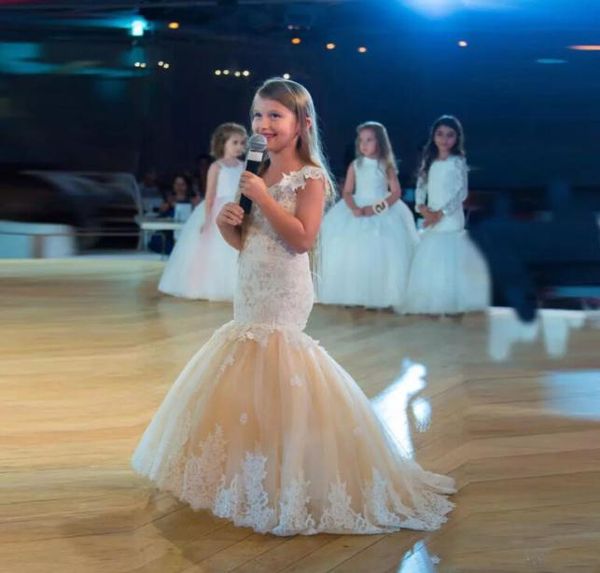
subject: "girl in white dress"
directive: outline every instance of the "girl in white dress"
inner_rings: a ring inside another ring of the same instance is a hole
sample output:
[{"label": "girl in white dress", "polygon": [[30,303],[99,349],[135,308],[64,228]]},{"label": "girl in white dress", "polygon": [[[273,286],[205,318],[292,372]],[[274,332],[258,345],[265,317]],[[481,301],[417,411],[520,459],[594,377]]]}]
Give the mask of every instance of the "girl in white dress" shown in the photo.
[{"label": "girl in white dress", "polygon": [[425,147],[417,184],[415,209],[424,219],[424,230],[413,261],[409,278],[405,304],[398,307],[399,312],[434,315],[453,314],[482,310],[488,306],[490,293],[490,281],[485,261],[464,230],[465,220],[462,206],[468,194],[468,172],[463,144],[464,138],[461,123],[453,116],[442,116],[432,126],[429,143]]},{"label": "girl in white dress", "polygon": [[302,85],[275,77],[261,85],[252,102],[252,129],[266,137],[268,157],[259,176],[244,171],[239,188],[254,202],[250,214],[246,216],[237,202],[225,205],[216,221],[227,242],[240,251],[233,320],[219,329],[188,363],[170,390],[141,439],[132,459],[134,469],[196,509],[207,509],[237,525],[276,535],[331,533],[381,533],[404,528],[431,530],[441,526],[452,506],[444,495],[454,491],[452,478],[427,472],[400,450],[398,442],[387,432],[357,384],[317,342],[303,332],[314,302],[309,253],[316,241],[327,196],[333,187],[320,148],[316,116],[311,96]]},{"label": "girl in white dress", "polygon": [[412,213],[401,199],[401,190],[397,175],[396,161],[386,129],[381,123],[367,122],[357,126],[356,158],[348,168],[342,198],[325,216],[322,229],[322,262],[321,275],[318,281],[318,301],[327,304],[357,305],[373,308],[385,308],[402,304],[407,282],[409,269],[418,237]]},{"label": "girl in white dress", "polygon": [[226,123],[217,127],[212,136],[211,143],[211,153],[217,160],[211,164],[208,172],[205,202],[195,209],[183,228],[165,268],[158,287],[161,292],[175,296],[192,299],[225,300],[232,300],[237,273],[237,251],[224,241],[215,222],[216,216],[224,204],[232,200],[238,189],[239,179],[243,169],[243,163],[239,158],[245,151],[247,132],[243,126],[235,123]]}]

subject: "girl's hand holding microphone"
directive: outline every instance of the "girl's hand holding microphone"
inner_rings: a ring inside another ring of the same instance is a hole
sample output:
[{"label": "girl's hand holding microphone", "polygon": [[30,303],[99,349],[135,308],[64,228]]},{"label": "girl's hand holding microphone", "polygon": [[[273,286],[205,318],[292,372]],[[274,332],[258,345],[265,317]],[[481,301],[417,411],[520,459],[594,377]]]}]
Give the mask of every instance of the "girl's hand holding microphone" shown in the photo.
[{"label": "girl's hand holding microphone", "polygon": [[231,202],[225,204],[219,213],[217,220],[217,226],[222,227],[230,226],[235,227],[241,225],[244,217],[244,210],[236,203]]},{"label": "girl's hand holding microphone", "polygon": [[[248,198],[255,203],[260,204],[261,200],[267,194],[267,188],[262,178],[245,170],[240,177],[239,190]],[[238,226],[242,224],[245,213],[241,206],[237,203],[228,203],[224,205],[217,218],[217,224],[219,227],[226,226]]]},{"label": "girl's hand holding microphone", "polygon": [[260,204],[262,199],[266,196],[267,190],[266,184],[262,178],[248,171],[244,171],[240,178],[239,189],[243,194],[255,203]]}]

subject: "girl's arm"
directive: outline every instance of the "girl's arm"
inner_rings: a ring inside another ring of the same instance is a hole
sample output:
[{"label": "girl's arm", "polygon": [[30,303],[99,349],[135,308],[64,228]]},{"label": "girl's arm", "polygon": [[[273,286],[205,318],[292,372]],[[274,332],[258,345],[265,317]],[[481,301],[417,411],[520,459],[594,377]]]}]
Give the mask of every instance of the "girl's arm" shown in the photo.
[{"label": "girl's arm", "polygon": [[[385,201],[389,208],[400,199],[402,193],[400,184],[396,173],[393,168],[389,168],[387,174],[388,185],[390,193],[385,199]],[[363,214],[367,216],[371,216],[376,214],[372,206],[363,207]]]},{"label": "girl's arm", "polygon": [[462,204],[466,199],[468,195],[468,175],[466,161],[462,157],[457,157],[451,161],[453,161],[451,168],[453,177],[452,179],[453,183],[452,196],[443,206],[439,211],[444,216],[450,215],[462,208]]},{"label": "girl's arm", "polygon": [[226,203],[223,207],[217,217],[216,222],[220,232],[227,243],[238,251],[242,249],[241,226],[244,216],[244,210],[236,203]]},{"label": "girl's arm", "polygon": [[212,210],[215,202],[217,184],[219,171],[220,171],[220,165],[217,160],[210,165],[207,175],[205,202],[205,225],[209,223],[211,219]]},{"label": "girl's arm", "polygon": [[296,213],[293,215],[284,210],[271,195],[265,194],[263,200],[259,202],[260,207],[274,229],[290,247],[299,253],[307,252],[312,248],[318,234],[324,210],[325,184],[322,179],[309,179],[302,188],[297,191]]},{"label": "girl's arm", "polygon": [[388,182],[390,194],[386,200],[389,206],[391,206],[395,203],[401,198],[402,194],[401,186],[396,172],[393,168],[388,168]]},{"label": "girl's arm", "polygon": [[342,193],[342,197],[347,205],[354,214],[356,215],[360,214],[361,210],[354,201],[353,196],[355,184],[354,161],[348,168],[344,185]]},{"label": "girl's arm", "polygon": [[424,179],[423,175],[419,175],[417,181],[417,185],[415,193],[415,211],[420,214],[423,214],[423,210],[428,208],[426,207],[427,195],[427,184]]},{"label": "girl's arm", "polygon": [[267,193],[266,185],[260,177],[248,172],[243,172],[241,180],[242,192],[257,204],[276,232],[295,252],[302,253],[309,251],[315,242],[324,212],[325,184],[323,178],[306,180],[303,188],[297,190],[297,200],[295,213],[291,214],[281,207],[273,197]]},{"label": "girl's arm", "polygon": [[441,218],[443,214],[432,211],[426,204],[428,191],[427,183],[422,175],[419,175],[417,182],[417,186],[415,194],[415,211],[421,215],[424,219],[424,227],[426,228],[436,224]]}]

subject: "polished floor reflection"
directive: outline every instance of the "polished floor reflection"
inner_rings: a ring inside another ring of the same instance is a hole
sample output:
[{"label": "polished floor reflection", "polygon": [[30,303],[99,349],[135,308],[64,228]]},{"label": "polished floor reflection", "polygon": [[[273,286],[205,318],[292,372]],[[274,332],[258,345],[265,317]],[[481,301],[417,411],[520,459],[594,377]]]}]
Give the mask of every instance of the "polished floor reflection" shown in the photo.
[{"label": "polished floor reflection", "polygon": [[566,310],[548,309],[538,315],[535,321],[528,323],[521,323],[513,310],[495,308],[489,310],[489,337],[488,350],[490,357],[498,361],[509,360],[514,347],[521,344],[541,342],[548,357],[561,358],[567,354],[570,335],[575,331],[583,327],[587,321],[592,322],[597,313]]},{"label": "polished floor reflection", "polygon": [[0,263],[0,319],[2,323],[0,382],[0,570],[12,573],[228,572],[473,572],[482,573],[531,572],[600,572],[600,324],[597,315],[554,310],[543,312],[536,324],[522,325],[509,310],[498,309],[457,322],[317,306],[307,329],[356,378],[403,449],[428,468],[455,476],[458,483],[457,506],[445,527],[434,533],[407,531],[385,536],[320,536],[285,538],[258,535],[201,512],[196,513],[164,494],[155,492],[129,469],[129,457],[142,431],[181,367],[217,326],[230,318],[231,306],[160,297],[155,288],[163,263],[148,261],[75,260]]},{"label": "polished floor reflection", "polygon": [[[372,403],[378,415],[392,435],[404,455],[413,458],[415,454],[415,450],[412,438],[412,433],[414,428],[424,431],[429,425],[431,413],[431,407],[427,398],[419,397],[419,393],[426,387],[426,370],[424,366],[405,361],[403,365],[402,371],[397,379],[393,380],[387,388],[372,399]],[[411,424],[410,416],[414,417]]]}]

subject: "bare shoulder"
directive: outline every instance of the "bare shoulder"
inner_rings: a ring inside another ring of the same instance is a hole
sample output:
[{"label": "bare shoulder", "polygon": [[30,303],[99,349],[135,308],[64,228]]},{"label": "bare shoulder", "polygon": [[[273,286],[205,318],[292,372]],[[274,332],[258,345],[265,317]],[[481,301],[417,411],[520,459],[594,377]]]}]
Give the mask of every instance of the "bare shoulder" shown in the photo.
[{"label": "bare shoulder", "polygon": [[219,161],[214,161],[214,162],[210,164],[208,172],[209,175],[216,174],[221,169],[221,165]]}]

